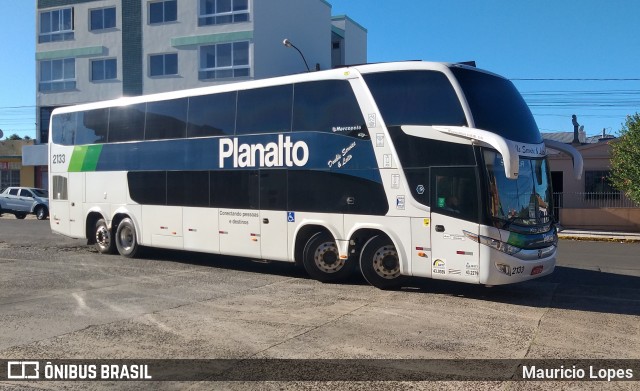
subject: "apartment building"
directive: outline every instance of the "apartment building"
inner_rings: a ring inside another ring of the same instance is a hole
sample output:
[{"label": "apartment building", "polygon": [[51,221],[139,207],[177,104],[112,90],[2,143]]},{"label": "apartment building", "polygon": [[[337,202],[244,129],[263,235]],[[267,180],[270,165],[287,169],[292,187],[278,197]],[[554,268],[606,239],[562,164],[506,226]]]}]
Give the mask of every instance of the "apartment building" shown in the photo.
[{"label": "apartment building", "polygon": [[[286,37],[302,52],[311,70],[325,69],[346,64],[365,63],[367,59],[367,30],[346,15],[332,17],[330,4],[324,0],[37,0],[36,28],[37,144],[47,143],[49,118],[52,110],[57,107],[95,101],[277,76],[308,71],[298,51],[282,45]],[[40,144],[23,150],[23,160],[35,164],[46,164],[46,149]],[[45,186],[46,169],[42,166],[35,175],[37,184]]]}]

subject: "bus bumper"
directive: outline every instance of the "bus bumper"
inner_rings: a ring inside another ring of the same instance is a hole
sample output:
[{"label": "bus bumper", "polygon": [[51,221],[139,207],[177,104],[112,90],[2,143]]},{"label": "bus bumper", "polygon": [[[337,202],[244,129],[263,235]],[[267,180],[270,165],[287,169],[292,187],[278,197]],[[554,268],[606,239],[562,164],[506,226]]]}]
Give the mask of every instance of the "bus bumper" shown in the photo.
[{"label": "bus bumper", "polygon": [[520,282],[541,277],[551,274],[555,269],[557,248],[553,247],[542,250],[524,250],[514,255],[510,255],[494,249],[486,248],[484,250],[489,252],[489,256],[483,259],[488,259],[488,263],[481,268],[480,273],[480,283],[487,285],[500,285]]}]

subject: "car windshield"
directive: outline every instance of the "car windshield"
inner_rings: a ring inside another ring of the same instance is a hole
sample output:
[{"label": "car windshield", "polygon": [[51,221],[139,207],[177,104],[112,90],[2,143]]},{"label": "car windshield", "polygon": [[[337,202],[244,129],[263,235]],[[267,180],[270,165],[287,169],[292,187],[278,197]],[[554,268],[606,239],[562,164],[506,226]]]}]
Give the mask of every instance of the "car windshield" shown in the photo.
[{"label": "car windshield", "polygon": [[515,224],[529,226],[547,224],[551,221],[553,211],[552,202],[552,195],[548,165],[546,159],[539,159],[520,157],[518,178],[514,180],[506,178],[504,168],[504,163],[501,155],[494,151],[484,150],[484,158],[489,181],[490,207],[492,217]]},{"label": "car windshield", "polygon": [[39,189],[31,189],[31,190],[35,195],[39,197],[48,198],[48,192],[47,190]]}]

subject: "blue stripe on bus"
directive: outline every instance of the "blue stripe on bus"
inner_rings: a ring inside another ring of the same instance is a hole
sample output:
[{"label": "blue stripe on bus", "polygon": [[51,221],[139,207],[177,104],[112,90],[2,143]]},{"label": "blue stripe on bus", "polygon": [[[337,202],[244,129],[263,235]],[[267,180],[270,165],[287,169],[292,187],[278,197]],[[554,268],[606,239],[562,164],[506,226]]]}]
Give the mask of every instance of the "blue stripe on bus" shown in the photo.
[{"label": "blue stripe on bus", "polygon": [[[237,137],[237,144],[259,144],[264,147],[271,143],[279,144],[278,134],[259,135],[151,141],[110,144],[104,144],[95,169],[97,171],[149,171],[164,170],[168,171],[238,169],[281,168],[286,167],[261,167],[257,164],[251,167],[233,168],[233,156],[225,159],[223,168],[220,167],[220,140],[225,139],[232,140]],[[283,133],[283,137],[289,137],[292,145],[302,140],[308,148],[308,159],[305,164],[299,167],[293,166],[288,169],[323,170],[335,172],[345,171],[346,175],[353,175],[380,182],[381,180],[371,141],[358,139],[337,134],[314,132],[302,132],[300,133]]]}]

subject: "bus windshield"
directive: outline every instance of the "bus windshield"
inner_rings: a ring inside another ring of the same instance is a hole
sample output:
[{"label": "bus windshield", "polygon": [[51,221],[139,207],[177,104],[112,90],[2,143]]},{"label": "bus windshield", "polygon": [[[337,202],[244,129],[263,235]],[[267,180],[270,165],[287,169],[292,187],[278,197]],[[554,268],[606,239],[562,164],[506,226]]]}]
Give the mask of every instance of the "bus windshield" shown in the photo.
[{"label": "bus windshield", "polygon": [[476,128],[493,132],[509,140],[532,144],[538,144],[543,142],[536,123],[526,103],[513,84],[509,80],[483,72],[466,68],[452,67],[451,70],[460,84],[470,107]]},{"label": "bus windshield", "polygon": [[552,195],[548,165],[545,159],[538,159],[521,157],[519,164],[519,177],[514,180],[506,178],[502,156],[495,151],[484,150],[484,158],[489,181],[489,207],[492,217],[501,220],[518,225],[529,226],[547,224],[551,221],[552,210]]}]

